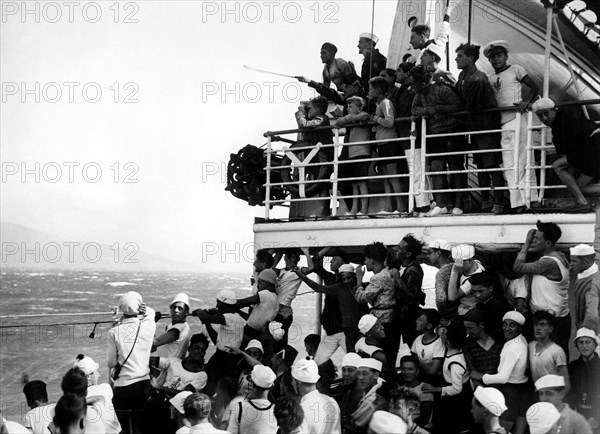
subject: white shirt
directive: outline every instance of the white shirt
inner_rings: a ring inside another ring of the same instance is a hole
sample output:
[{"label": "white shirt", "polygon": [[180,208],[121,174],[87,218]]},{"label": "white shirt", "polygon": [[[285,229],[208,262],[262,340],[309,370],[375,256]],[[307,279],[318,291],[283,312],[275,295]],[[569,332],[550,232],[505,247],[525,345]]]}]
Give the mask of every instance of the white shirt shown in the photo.
[{"label": "white shirt", "polygon": [[208,422],[203,422],[190,427],[188,433],[191,434],[200,434],[207,433],[211,434],[216,433],[227,433],[227,431],[220,430],[213,427],[213,425]]},{"label": "white shirt", "polygon": [[219,327],[216,346],[219,349],[223,351],[229,351],[224,348],[227,346],[234,348],[239,348],[243,339],[244,329],[246,322],[238,313],[227,313],[222,315],[225,319],[225,324],[220,324]]},{"label": "white shirt", "polygon": [[[275,434],[278,428],[277,421],[274,415],[274,405],[267,399],[254,399],[243,402],[235,406],[231,414],[227,431],[232,434]],[[241,404],[242,413],[240,418],[240,404]]]},{"label": "white shirt", "polygon": [[179,331],[179,337],[174,341],[158,347],[157,350],[157,356],[162,358],[173,357],[183,359],[186,355],[188,349],[191,336],[191,330],[188,322],[183,322],[185,323],[169,324],[165,329],[165,333],[172,329],[175,329]]},{"label": "white shirt", "polygon": [[301,406],[304,412],[304,419],[300,428],[300,432],[310,434],[341,434],[341,424],[340,409],[336,401],[332,398],[319,392],[317,389],[308,393],[301,398]]},{"label": "white shirt", "polygon": [[564,265],[560,259],[554,256],[543,256],[543,258],[550,258],[556,262],[561,272],[561,281],[554,281],[549,279],[542,275],[532,275],[530,307],[533,313],[539,310],[550,310],[554,313],[556,317],[564,317],[569,314],[568,300],[569,272],[568,268]]},{"label": "white shirt", "polygon": [[361,337],[357,342],[355,345],[355,351],[358,353],[364,353],[368,355],[370,357],[372,357],[372,354],[378,351],[383,351],[381,348],[376,346],[367,344],[365,338],[366,337]]},{"label": "white shirt", "polygon": [[[445,54],[446,50],[446,45],[449,39],[450,31],[450,23],[446,21],[442,21],[441,26],[440,24],[440,29],[433,40],[435,44],[439,46]],[[421,63],[421,59],[424,53],[427,47],[426,46],[424,50],[423,48],[418,55],[416,64],[418,65]],[[442,63],[445,59],[441,59]]]},{"label": "white shirt", "polygon": [[96,384],[88,387],[87,392],[87,397],[88,401],[95,397],[102,397],[104,407],[102,413],[102,419],[108,433],[119,433],[122,428],[119,422],[112,402],[113,394],[112,388],[108,383]]},{"label": "white shirt", "polygon": [[423,343],[423,339],[424,335],[419,335],[415,340],[411,348],[411,352],[416,354],[422,364],[428,364],[432,363],[436,359],[444,359],[445,355],[445,347],[442,341],[439,337],[427,344]]},{"label": "white shirt", "polygon": [[293,301],[302,282],[301,278],[295,272],[284,269],[280,271],[277,281],[276,288],[276,292],[278,299],[278,303],[287,306],[291,306],[292,301]]},{"label": "white shirt", "polygon": [[247,324],[255,330],[261,330],[271,321],[275,318],[279,310],[279,306],[277,294],[274,293],[267,290],[260,290],[258,294],[260,302],[254,306],[252,311],[248,319]]},{"label": "white shirt", "polygon": [[[141,381],[149,379],[149,359],[150,355],[156,328],[156,324],[154,320],[155,311],[151,308],[147,307],[145,317],[141,320],[137,318],[126,318],[117,326],[109,330],[107,337],[108,345],[108,361],[109,365],[113,365],[117,363],[123,364],[133,346],[133,350],[127,361],[123,366],[119,376],[114,385],[116,387],[123,387]],[[137,343],[135,339],[138,329],[138,325],[140,328]]]},{"label": "white shirt", "polygon": [[523,384],[529,379],[525,373],[528,361],[528,351],[527,342],[522,335],[518,335],[517,337],[505,343],[500,355],[500,361],[497,374],[484,374],[482,379],[484,384],[488,385],[512,383],[513,384]]},{"label": "white shirt", "polygon": [[165,387],[178,390],[184,390],[188,385],[192,385],[197,391],[203,390],[207,383],[207,375],[205,371],[195,372],[187,371],[182,365],[182,360],[174,357],[168,358],[159,358],[159,368],[167,371],[164,382],[161,384]]},{"label": "white shirt", "polygon": [[47,404],[33,409],[27,412],[25,416],[24,426],[31,429],[33,433],[49,434],[50,432],[47,427],[52,421],[54,413],[54,409],[56,404]]},{"label": "white shirt", "polygon": [[[489,82],[493,89],[496,100],[499,107],[509,107],[522,101],[522,87],[521,83],[523,79],[527,74],[526,70],[521,65],[510,65],[507,69],[499,73],[493,72],[488,75]],[[501,123],[504,124],[513,120],[516,116],[516,111],[503,111],[501,114]]]}]

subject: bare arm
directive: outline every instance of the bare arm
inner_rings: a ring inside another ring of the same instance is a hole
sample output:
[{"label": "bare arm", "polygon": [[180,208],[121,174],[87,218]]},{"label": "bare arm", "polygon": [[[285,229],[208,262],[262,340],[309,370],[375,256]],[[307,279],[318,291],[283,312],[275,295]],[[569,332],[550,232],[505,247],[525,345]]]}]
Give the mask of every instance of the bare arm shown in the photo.
[{"label": "bare arm", "polygon": [[165,333],[155,338],[153,342],[153,349],[160,346],[176,341],[179,337],[180,333],[178,329],[174,328],[172,328]]},{"label": "bare arm", "polygon": [[535,81],[528,75],[522,78],[522,83],[526,85],[529,90],[528,90],[527,94],[523,96],[523,101],[519,104],[519,108],[525,109],[527,106],[533,102],[539,93],[539,87]]},{"label": "bare arm", "polygon": [[464,296],[463,292],[459,290],[459,280],[462,273],[463,267],[461,261],[457,261],[452,267],[451,273],[448,286],[448,301],[454,301],[458,300]]},{"label": "bare arm", "polygon": [[237,308],[241,308],[253,305],[258,304],[260,303],[260,299],[258,294],[255,294],[251,296],[246,298],[237,300],[236,305]]}]

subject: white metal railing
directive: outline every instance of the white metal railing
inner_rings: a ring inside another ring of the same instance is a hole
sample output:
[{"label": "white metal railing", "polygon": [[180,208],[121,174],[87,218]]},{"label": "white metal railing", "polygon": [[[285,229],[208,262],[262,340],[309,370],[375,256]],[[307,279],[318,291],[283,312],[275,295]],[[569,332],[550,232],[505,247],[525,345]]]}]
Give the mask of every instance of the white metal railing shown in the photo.
[{"label": "white metal railing", "polygon": [[[286,203],[331,200],[331,215],[336,215],[339,199],[370,198],[408,196],[408,213],[413,212],[415,207],[415,197],[424,193],[436,193],[519,190],[525,191],[526,205],[530,206],[532,189],[538,189],[539,199],[541,203],[546,189],[566,189],[565,185],[546,185],[546,169],[552,168],[546,164],[547,150],[553,147],[546,143],[547,127],[533,124],[533,112],[527,111],[525,180],[519,182],[520,163],[521,127],[522,114],[513,107],[506,107],[498,110],[507,111],[511,110],[516,111],[514,148],[510,149],[502,148],[490,150],[474,150],[440,153],[427,153],[427,138],[465,136],[512,131],[503,129],[472,131],[441,134],[427,134],[426,117],[398,118],[395,122],[411,122],[411,133],[409,137],[348,143],[341,142],[340,128],[335,126],[317,127],[317,129],[331,129],[333,133],[333,143],[290,148],[286,146],[278,147],[273,145],[281,139],[279,136],[307,131],[304,129],[295,129],[264,133],[267,139],[266,159],[265,205],[265,218],[269,220],[271,206]],[[415,156],[416,144],[416,120],[420,120],[421,153],[420,158],[421,173],[420,186],[425,186],[427,178],[432,175],[445,175],[500,171],[504,173],[512,170],[514,188],[503,186],[493,186],[489,188],[474,187],[439,189],[415,189],[415,164],[408,164],[408,173],[359,177],[338,178],[340,165],[362,162],[373,162],[391,160],[409,160]],[[505,152],[512,149],[514,156],[514,166],[489,169],[469,169],[465,163],[465,170],[426,171],[427,158],[433,156],[445,156],[497,152]],[[408,178],[408,190],[400,193],[372,193],[365,195],[339,195],[338,188],[340,182],[392,179],[390,178]],[[354,160],[339,160],[341,147],[348,147],[389,142],[398,142],[399,147],[403,141],[410,141],[409,155],[358,159]],[[276,187],[283,187],[297,185],[301,197],[278,200],[271,200],[271,188]],[[313,197],[303,197],[306,185],[328,182],[332,185],[330,197],[317,196]],[[332,166],[332,172],[329,179],[306,179],[306,168]],[[291,169],[297,170],[299,177],[298,181],[284,182],[272,182],[272,172]],[[312,162],[318,151],[333,147],[333,161]],[[286,165],[273,165],[273,155],[288,156],[291,163]],[[537,169],[541,170],[538,185],[532,186],[531,173]],[[535,165],[532,156],[535,150],[541,151],[540,165]],[[534,131],[541,131],[540,145],[534,145],[533,136]],[[295,152],[308,151],[308,156],[302,161],[297,158]],[[600,100],[592,100],[574,103],[578,105],[589,104],[597,104]],[[365,127],[365,123],[345,126],[345,131],[354,126]],[[466,111],[454,115],[467,115]]]}]

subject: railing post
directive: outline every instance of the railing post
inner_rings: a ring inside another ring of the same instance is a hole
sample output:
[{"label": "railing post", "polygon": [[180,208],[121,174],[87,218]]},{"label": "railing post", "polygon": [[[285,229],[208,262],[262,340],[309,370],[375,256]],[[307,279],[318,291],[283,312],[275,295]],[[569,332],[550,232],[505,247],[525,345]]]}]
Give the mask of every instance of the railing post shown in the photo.
[{"label": "railing post", "polygon": [[513,156],[514,161],[513,174],[513,184],[519,193],[523,186],[519,185],[520,171],[520,155],[521,125],[522,117],[521,112],[517,110],[515,119],[516,125],[515,130]]},{"label": "railing post", "polygon": [[408,212],[411,213],[413,212],[415,204],[415,194],[414,190],[415,178],[415,172],[414,167],[415,163],[416,141],[416,122],[413,120],[411,120],[410,136],[410,161],[407,161],[409,170],[409,181]]},{"label": "railing post", "polygon": [[266,174],[265,201],[264,199],[265,213],[265,219],[269,219],[270,210],[271,176],[271,169],[272,153],[271,155],[272,147],[272,140],[270,135],[268,135],[267,138]]},{"label": "railing post", "polygon": [[525,194],[526,206],[529,207],[531,200],[531,180],[532,160],[532,128],[533,112],[528,110],[527,117],[527,123],[526,146],[525,185]]},{"label": "railing post", "polygon": [[421,167],[421,176],[420,189],[417,194],[422,194],[422,190],[426,189],[426,135],[427,131],[426,126],[426,121],[425,117],[421,117],[421,161],[420,160]]},{"label": "railing post", "polygon": [[337,214],[338,204],[337,198],[338,194],[338,178],[339,168],[338,164],[339,160],[338,153],[340,144],[339,143],[339,129],[334,127],[334,146],[333,151],[334,151],[332,183],[332,216],[335,216]]},{"label": "railing post", "polygon": [[541,131],[541,145],[542,145],[540,161],[541,170],[540,173],[539,202],[542,203],[544,196],[545,192],[546,172],[546,159],[547,131],[547,127],[544,126]]}]

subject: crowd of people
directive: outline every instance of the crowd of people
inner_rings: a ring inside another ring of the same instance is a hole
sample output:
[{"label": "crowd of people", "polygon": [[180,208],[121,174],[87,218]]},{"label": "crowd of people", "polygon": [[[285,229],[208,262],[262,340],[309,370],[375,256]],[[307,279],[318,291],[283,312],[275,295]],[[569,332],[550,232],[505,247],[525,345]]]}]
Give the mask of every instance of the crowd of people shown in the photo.
[{"label": "crowd of people", "polygon": [[[139,292],[123,293],[119,302],[120,319],[108,332],[106,365],[110,371],[109,382],[99,383],[99,363],[80,354],[62,380],[63,397],[49,404],[44,381],[32,380],[23,388],[31,410],[25,417],[25,426],[35,433],[155,432],[168,433],[444,433],[540,433],[583,434],[596,432],[600,418],[599,298],[600,280],[594,247],[584,244],[570,248],[568,256],[556,248],[562,232],[556,224],[538,222],[516,255],[484,253],[469,245],[432,239],[426,246],[409,233],[395,247],[376,242],[351,255],[339,248],[325,248],[312,254],[308,249],[258,250],[254,264],[251,295],[240,299],[234,290],[222,289],[216,297],[216,308],[192,308],[188,294],[177,294],[169,303],[170,323],[161,330],[156,327],[162,315],[145,305]],[[289,344],[288,335],[294,317],[293,304],[302,283],[325,297],[321,320],[325,335],[311,334],[304,338],[305,356]],[[435,308],[424,308],[422,261],[438,268],[435,278]],[[199,320],[207,333],[192,334],[189,322]],[[338,367],[331,359],[338,348],[345,353]],[[323,258],[332,258],[327,271]],[[570,353],[570,339],[578,354]],[[402,341],[410,351],[400,351]],[[303,255],[307,266],[298,266]],[[283,257],[283,268],[276,268]],[[213,355],[205,362],[207,351]]]},{"label": "crowd of people", "polygon": [[[319,96],[301,104],[296,113],[297,126],[303,130],[296,145],[306,149],[295,153],[304,157],[315,144],[333,144],[333,130],[315,128],[334,124],[347,129],[339,161],[338,173],[340,196],[355,196],[344,200],[348,216],[371,214],[399,214],[408,212],[408,191],[415,193],[415,214],[419,216],[459,215],[467,211],[499,214],[505,211],[505,189],[508,188],[511,214],[539,207],[536,172],[527,166],[527,116],[517,117],[517,112],[534,111],[545,125],[551,128],[558,157],[552,164],[553,169],[575,199],[569,212],[591,212],[591,205],[584,194],[600,195],[600,188],[593,184],[600,178],[600,132],[594,122],[583,116],[580,107],[558,108],[550,98],[539,98],[539,85],[523,66],[509,62],[510,42],[502,40],[491,41],[483,47],[468,43],[459,44],[454,62],[460,71],[458,78],[442,68],[450,30],[450,10],[446,13],[434,38],[429,26],[412,21],[410,44],[419,54],[415,56],[407,53],[399,65],[390,65],[377,48],[378,37],[371,33],[360,34],[358,48],[364,59],[359,76],[352,63],[336,57],[337,47],[329,42],[322,44],[320,55],[324,66],[321,83],[298,77],[317,91]],[[465,208],[467,154],[471,154],[476,168],[481,197],[481,205]],[[373,157],[386,195],[382,210],[369,209],[369,170]],[[321,163],[333,161],[333,148],[327,146],[321,150],[320,166],[309,167],[308,172],[312,179],[328,179],[334,169]],[[411,120],[426,118],[426,140],[426,168],[422,167],[421,125],[419,121],[412,132]],[[476,66],[481,54],[488,60],[493,71],[487,75]],[[322,214],[328,215],[327,203],[323,201]],[[319,196],[328,196],[328,189],[321,189]],[[409,186],[409,168],[413,176],[413,185]],[[415,138],[415,149],[411,149],[410,136]],[[526,183],[530,188],[530,197],[526,198]],[[423,169],[430,173],[422,178]]]}]

